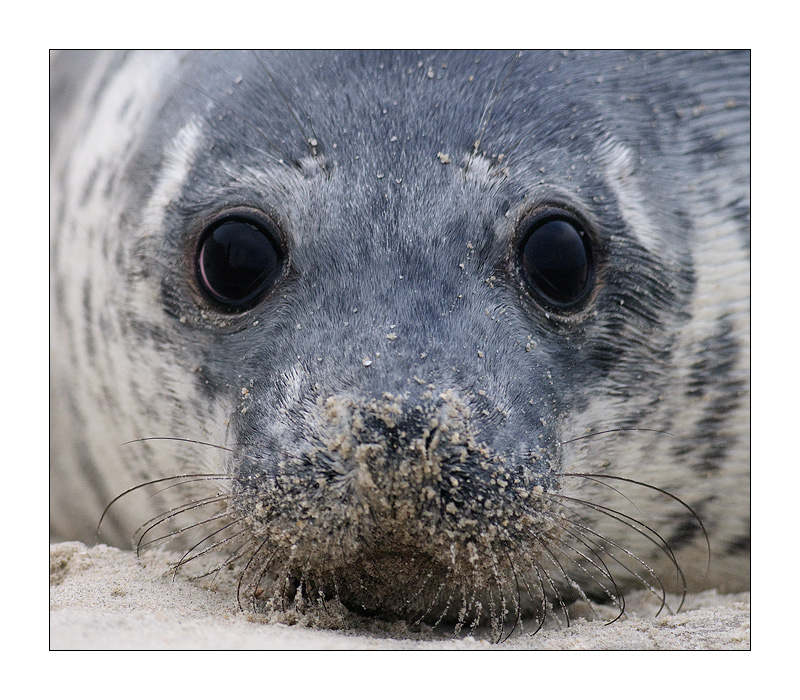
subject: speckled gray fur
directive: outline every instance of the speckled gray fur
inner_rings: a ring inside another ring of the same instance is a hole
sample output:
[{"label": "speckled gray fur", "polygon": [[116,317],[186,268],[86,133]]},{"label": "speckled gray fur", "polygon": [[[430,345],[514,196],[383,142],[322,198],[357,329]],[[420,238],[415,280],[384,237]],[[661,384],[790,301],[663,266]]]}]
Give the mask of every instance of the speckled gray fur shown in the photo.
[{"label": "speckled gray fur", "polygon": [[[51,93],[51,358],[51,525],[55,536],[91,540],[102,509],[121,491],[149,480],[201,472],[227,475],[214,483],[186,480],[143,501],[127,495],[109,510],[102,539],[126,545],[138,526],[174,507],[216,494],[214,521],[197,528],[193,542],[216,530],[244,569],[243,589],[272,585],[282,595],[338,597],[353,609],[389,616],[493,622],[543,612],[540,599],[617,598],[627,585],[677,588],[673,555],[691,587],[749,587],[749,53],[741,53],[424,52],[59,54],[53,57]],[[287,274],[260,304],[235,316],[211,307],[196,287],[193,255],[204,221],[233,205],[260,209],[280,226],[288,254]],[[588,306],[564,318],[539,307],[520,279],[516,254],[524,215],[541,205],[567,206],[591,223],[598,279]],[[166,521],[168,531],[212,516],[199,507]],[[169,436],[229,447],[230,451],[174,440],[127,441]],[[663,490],[692,506],[708,534],[712,559],[696,516]]]}]

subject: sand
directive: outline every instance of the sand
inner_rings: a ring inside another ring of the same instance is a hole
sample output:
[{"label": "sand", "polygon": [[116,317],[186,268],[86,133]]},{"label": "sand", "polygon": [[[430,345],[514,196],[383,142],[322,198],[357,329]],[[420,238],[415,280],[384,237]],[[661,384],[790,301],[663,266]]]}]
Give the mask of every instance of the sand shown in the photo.
[{"label": "sand", "polygon": [[[268,617],[239,609],[233,581],[225,579],[194,581],[181,574],[174,577],[166,574],[171,558],[168,552],[148,552],[138,559],[133,553],[101,545],[89,547],[81,543],[71,542],[50,545],[50,649],[352,649],[518,650],[631,649],[750,649],[750,594],[721,595],[713,591],[688,595],[681,612],[656,614],[659,605],[652,595],[643,592],[628,595],[625,617],[609,625],[602,619],[573,619],[569,627],[555,624],[534,634],[532,625],[500,645],[483,638],[453,637],[440,630],[412,631],[404,625],[365,620],[327,607],[310,616],[289,612]],[[595,610],[594,617],[609,616],[610,610]],[[675,597],[668,599],[674,610],[677,606]]]}]

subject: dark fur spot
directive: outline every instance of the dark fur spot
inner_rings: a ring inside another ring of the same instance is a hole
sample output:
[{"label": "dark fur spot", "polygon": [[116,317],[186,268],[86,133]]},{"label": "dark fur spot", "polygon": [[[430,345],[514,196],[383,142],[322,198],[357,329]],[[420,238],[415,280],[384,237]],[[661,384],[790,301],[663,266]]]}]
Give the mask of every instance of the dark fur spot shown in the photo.
[{"label": "dark fur spot", "polygon": [[751,537],[749,533],[747,535],[743,535],[729,543],[726,549],[726,553],[735,556],[745,554],[749,554],[751,550]]},{"label": "dark fur spot", "polygon": [[89,358],[94,358],[96,353],[96,348],[94,334],[92,299],[92,279],[88,277],[84,280],[82,294],[83,321],[84,329],[84,347]]},{"label": "dark fur spot", "polygon": [[80,196],[79,203],[82,206],[86,205],[94,190],[99,173],[102,167],[102,163],[97,163],[90,173],[85,182]]},{"label": "dark fur spot", "polygon": [[[693,542],[700,536],[702,536],[702,529],[697,519],[691,514],[687,513],[681,517],[677,525],[673,526],[672,532],[667,541],[672,550],[676,551]],[[701,516],[700,509],[696,509]]]},{"label": "dark fur spot", "polygon": [[736,376],[734,370],[739,353],[732,323],[729,318],[723,317],[719,320],[716,334],[704,343],[692,368],[687,395],[704,401],[703,417],[697,422],[695,432],[688,445],[678,451],[685,454],[688,448],[695,452],[702,447],[701,459],[693,464],[693,468],[702,473],[708,473],[721,469],[733,445],[732,436],[728,433],[729,415],[739,407],[745,387],[745,378]]}]

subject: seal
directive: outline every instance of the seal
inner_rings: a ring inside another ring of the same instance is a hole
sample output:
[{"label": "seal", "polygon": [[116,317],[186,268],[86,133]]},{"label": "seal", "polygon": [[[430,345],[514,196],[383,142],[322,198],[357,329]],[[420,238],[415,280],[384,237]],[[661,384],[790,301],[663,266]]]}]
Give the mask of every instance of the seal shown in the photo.
[{"label": "seal", "polygon": [[336,600],[360,614],[501,630],[518,621],[565,615],[572,601],[612,600],[623,610],[625,591],[642,586],[659,596],[694,585],[741,591],[749,586],[749,53],[745,52],[153,52],[57,54],[51,59],[51,529],[55,537],[91,540],[106,505],[101,536],[112,544],[173,545],[181,554],[175,567],[215,560],[238,571],[241,600]]}]

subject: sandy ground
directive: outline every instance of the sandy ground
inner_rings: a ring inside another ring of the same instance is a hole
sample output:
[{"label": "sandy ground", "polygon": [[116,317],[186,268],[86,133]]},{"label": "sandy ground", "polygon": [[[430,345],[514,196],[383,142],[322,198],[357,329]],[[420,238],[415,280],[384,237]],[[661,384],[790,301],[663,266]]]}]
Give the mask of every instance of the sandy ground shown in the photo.
[{"label": "sandy ground", "polygon": [[[183,576],[164,575],[171,561],[168,553],[150,552],[139,559],[132,553],[101,545],[91,547],[72,541],[50,546],[50,649],[496,649],[750,649],[750,594],[720,595],[713,591],[689,595],[680,612],[656,614],[659,605],[650,594],[628,595],[625,617],[610,625],[601,619],[574,619],[569,627],[555,624],[534,634],[532,625],[499,646],[479,637],[454,638],[440,630],[412,631],[405,626],[365,620],[326,609],[326,614],[302,615],[287,613],[271,618],[239,610],[232,581],[218,580],[200,584]],[[609,610],[595,610],[595,618],[609,615]]]}]

